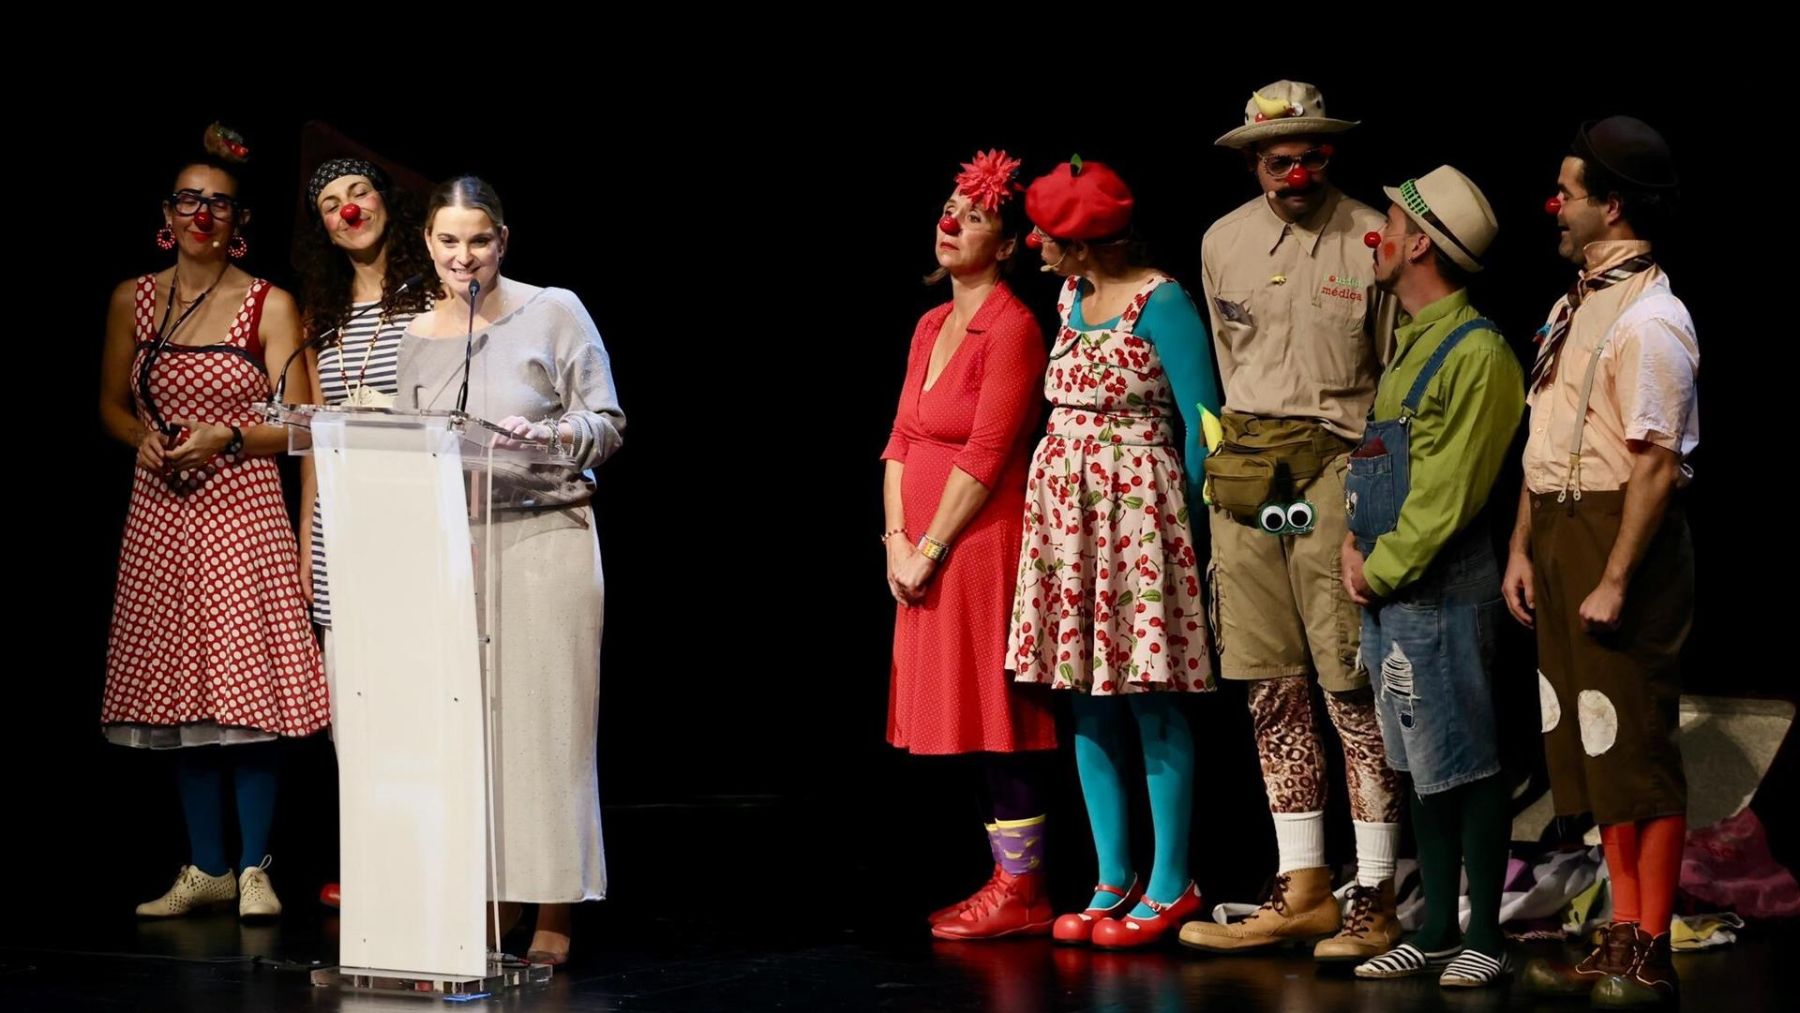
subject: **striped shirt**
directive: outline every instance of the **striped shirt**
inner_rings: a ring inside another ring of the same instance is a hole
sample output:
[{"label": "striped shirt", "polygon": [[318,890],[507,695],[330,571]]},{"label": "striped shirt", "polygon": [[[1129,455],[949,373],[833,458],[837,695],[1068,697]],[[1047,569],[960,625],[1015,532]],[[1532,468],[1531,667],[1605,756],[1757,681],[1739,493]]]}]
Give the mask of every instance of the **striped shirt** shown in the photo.
[{"label": "striped shirt", "polygon": [[[390,397],[397,394],[398,358],[403,335],[415,314],[408,312],[385,317],[377,310],[378,301],[353,303],[351,313],[368,310],[342,327],[341,341],[335,341],[320,350],[318,358],[321,403],[327,405],[344,404],[358,386],[366,386]],[[322,627],[332,625],[321,508],[315,497],[311,533],[313,596],[313,621]]]}]

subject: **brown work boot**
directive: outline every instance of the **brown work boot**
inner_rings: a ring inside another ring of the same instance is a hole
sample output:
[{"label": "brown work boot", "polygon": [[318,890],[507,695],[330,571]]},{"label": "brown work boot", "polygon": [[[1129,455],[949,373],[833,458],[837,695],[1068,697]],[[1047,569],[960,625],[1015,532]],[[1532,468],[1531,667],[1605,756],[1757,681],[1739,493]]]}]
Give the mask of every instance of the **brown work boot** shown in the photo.
[{"label": "brown work boot", "polygon": [[1633,923],[1614,923],[1608,930],[1598,946],[1576,965],[1542,959],[1533,959],[1526,967],[1521,979],[1529,992],[1542,995],[1581,995],[1590,993],[1599,982],[1609,976],[1627,973],[1635,960],[1635,940],[1637,928]]},{"label": "brown work boot", "polygon": [[1314,956],[1317,961],[1330,963],[1351,961],[1360,962],[1389,951],[1399,944],[1402,930],[1397,914],[1393,879],[1387,879],[1377,889],[1358,885],[1350,889],[1348,911],[1344,916],[1341,930],[1334,936],[1318,943],[1314,950]]},{"label": "brown work boot", "polygon": [[1671,933],[1666,933],[1653,939],[1639,927],[1636,934],[1635,959],[1631,967],[1623,974],[1605,977],[1593,987],[1592,1002],[1595,1007],[1618,1009],[1652,1006],[1675,1001],[1679,992],[1679,982],[1671,960]]},{"label": "brown work boot", "polygon": [[1334,934],[1341,926],[1340,907],[1330,888],[1330,873],[1325,867],[1294,870],[1277,876],[1271,897],[1244,921],[1224,925],[1208,921],[1194,921],[1183,925],[1179,940],[1186,946],[1214,952],[1242,952],[1268,948],[1288,943],[1309,941]]}]

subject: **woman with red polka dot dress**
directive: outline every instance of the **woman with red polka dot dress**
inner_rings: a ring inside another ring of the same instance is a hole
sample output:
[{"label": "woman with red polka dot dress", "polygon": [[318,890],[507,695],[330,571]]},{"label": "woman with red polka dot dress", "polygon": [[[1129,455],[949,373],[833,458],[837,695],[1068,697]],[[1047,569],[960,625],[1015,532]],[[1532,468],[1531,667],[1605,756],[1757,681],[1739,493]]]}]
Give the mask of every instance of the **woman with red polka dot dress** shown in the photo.
[{"label": "woman with red polka dot dress", "polygon": [[914,754],[975,756],[985,794],[982,807],[994,862],[991,878],[975,894],[930,916],[933,936],[954,941],[1049,934],[1053,917],[1042,870],[1044,820],[1033,757],[1056,746],[1053,712],[1046,692],[1011,685],[1006,672],[1006,639],[1021,532],[1026,465],[1032,431],[1042,411],[1036,396],[1045,362],[1041,328],[1000,277],[1016,257],[1024,228],[1016,160],[992,150],[966,164],[942,210],[934,238],[938,268],[927,282],[951,281],[952,300],[928,312],[916,326],[892,435],[884,452],[887,577],[896,608],[887,741]]},{"label": "woman with red polka dot dress", "polygon": [[[101,719],[107,740],[133,748],[178,749],[177,771],[192,855],[166,894],[137,908],[143,917],[176,917],[204,907],[237,905],[241,918],[271,917],[281,910],[265,869],[277,780],[273,740],[316,733],[330,720],[326,684],[299,579],[297,546],[274,458],[288,449],[285,429],[261,423],[252,406],[272,396],[271,373],[289,363],[299,341],[298,315],[291,296],[233,265],[249,248],[242,231],[251,219],[239,185],[247,151],[238,135],[215,124],[206,134],[206,152],[182,165],[164,205],[158,245],[177,254],[174,268],[120,283],[109,306],[100,411],[109,434],[137,451],[136,472],[120,557]],[[222,795],[228,782],[233,790],[241,846],[236,867],[227,858]],[[295,364],[288,386],[306,396],[306,372]]]},{"label": "woman with red polka dot dress", "polygon": [[[1043,391],[1053,406],[1047,431],[1032,458],[1010,646],[1016,679],[1069,691],[1074,714],[1076,761],[1099,864],[1099,884],[1085,910],[1063,915],[1053,926],[1056,941],[1119,949],[1145,947],[1174,936],[1202,902],[1187,870],[1195,762],[1194,740],[1179,697],[1213,688],[1207,632],[1188,505],[1197,504],[1207,416],[1220,410],[1207,333],[1191,298],[1169,277],[1140,263],[1131,229],[1133,196],[1121,178],[1105,165],[1076,158],[1030,184],[1025,203],[1045,269],[1067,277],[1058,305],[1062,325],[1051,345]],[[1155,836],[1154,861],[1147,882],[1132,873],[1125,774],[1140,751]]]}]

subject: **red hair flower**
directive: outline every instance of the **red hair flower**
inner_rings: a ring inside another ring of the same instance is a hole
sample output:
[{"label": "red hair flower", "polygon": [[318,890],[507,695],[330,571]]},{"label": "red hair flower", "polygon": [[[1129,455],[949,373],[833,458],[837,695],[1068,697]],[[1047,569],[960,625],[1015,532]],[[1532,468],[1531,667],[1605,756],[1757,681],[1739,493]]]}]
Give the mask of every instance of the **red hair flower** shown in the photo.
[{"label": "red hair flower", "polygon": [[972,162],[963,163],[963,170],[956,178],[957,192],[969,198],[984,210],[991,213],[1024,189],[1015,179],[1022,160],[1010,157],[1002,150],[994,149],[983,153],[976,153]]}]

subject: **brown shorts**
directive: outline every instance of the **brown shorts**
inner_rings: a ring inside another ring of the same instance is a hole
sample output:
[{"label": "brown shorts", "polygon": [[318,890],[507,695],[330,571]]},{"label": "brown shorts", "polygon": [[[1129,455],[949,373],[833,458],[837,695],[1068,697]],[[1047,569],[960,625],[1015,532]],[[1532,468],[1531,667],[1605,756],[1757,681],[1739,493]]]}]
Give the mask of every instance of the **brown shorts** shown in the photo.
[{"label": "brown shorts", "polygon": [[1628,587],[1619,629],[1602,635],[1586,632],[1579,616],[1580,605],[1598,584],[1619,531],[1624,500],[1622,491],[1583,493],[1581,499],[1558,503],[1555,494],[1531,496],[1532,534],[1542,730],[1555,807],[1559,816],[1590,812],[1602,826],[1687,812],[1686,783],[1677,743],[1681,648],[1690,628],[1694,604],[1694,557],[1684,513],[1672,503]]}]

